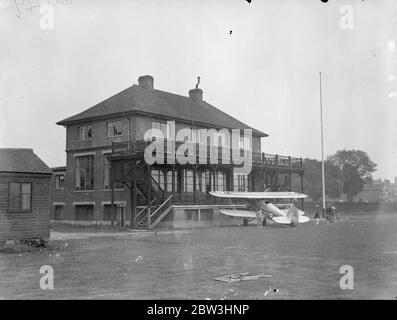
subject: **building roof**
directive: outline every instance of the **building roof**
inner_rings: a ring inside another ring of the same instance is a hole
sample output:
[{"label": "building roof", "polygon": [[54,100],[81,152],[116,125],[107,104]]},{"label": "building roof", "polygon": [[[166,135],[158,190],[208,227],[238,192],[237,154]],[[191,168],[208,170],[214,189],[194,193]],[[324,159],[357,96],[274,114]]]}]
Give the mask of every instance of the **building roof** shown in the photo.
[{"label": "building roof", "polygon": [[60,166],[58,167],[53,167],[50,169],[54,172],[57,172],[66,171],[66,166]]},{"label": "building roof", "polygon": [[106,117],[113,115],[129,113],[148,113],[167,118],[185,121],[194,124],[199,124],[211,126],[215,128],[244,129],[252,129],[254,135],[265,137],[268,135],[245,124],[215,107],[204,101],[197,101],[188,97],[175,94],[154,89],[148,89],[138,85],[134,85],[126,89],[82,112],[73,116],[58,122],[57,125],[69,125]]},{"label": "building roof", "polygon": [[364,184],[363,186],[363,190],[361,191],[383,191],[381,190],[385,189],[385,185],[383,184],[375,183],[377,184]]},{"label": "building roof", "polygon": [[0,172],[30,173],[52,174],[52,170],[34,153],[32,149],[18,148],[0,148]]}]

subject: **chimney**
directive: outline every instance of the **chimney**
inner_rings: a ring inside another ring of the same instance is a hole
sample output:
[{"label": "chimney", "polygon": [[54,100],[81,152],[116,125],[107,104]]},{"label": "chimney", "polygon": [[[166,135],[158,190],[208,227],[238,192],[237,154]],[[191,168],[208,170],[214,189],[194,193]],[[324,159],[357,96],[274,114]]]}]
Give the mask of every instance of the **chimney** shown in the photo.
[{"label": "chimney", "polygon": [[190,99],[194,100],[195,101],[202,101],[203,99],[203,93],[202,89],[198,88],[198,87],[200,83],[200,77],[198,77],[198,81],[196,85],[196,88],[194,89],[189,90],[189,95]]},{"label": "chimney", "polygon": [[192,100],[198,101],[202,101],[203,99],[203,91],[201,89],[197,88],[195,89],[193,89],[189,90],[189,95]]},{"label": "chimney", "polygon": [[138,78],[138,82],[139,86],[143,87],[147,89],[152,90],[154,89],[154,78],[152,76],[148,75],[143,75],[145,76],[141,76]]}]

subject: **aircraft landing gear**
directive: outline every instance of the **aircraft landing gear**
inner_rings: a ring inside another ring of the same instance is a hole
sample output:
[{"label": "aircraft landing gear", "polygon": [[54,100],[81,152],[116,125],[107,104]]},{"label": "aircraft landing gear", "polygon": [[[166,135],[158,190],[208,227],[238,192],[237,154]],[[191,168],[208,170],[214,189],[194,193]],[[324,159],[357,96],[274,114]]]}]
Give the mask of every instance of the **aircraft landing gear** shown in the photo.
[{"label": "aircraft landing gear", "polygon": [[262,226],[266,226],[266,218],[264,218],[262,222]]},{"label": "aircraft landing gear", "polygon": [[243,225],[246,226],[248,225],[248,220],[249,219],[245,218],[243,220]]}]

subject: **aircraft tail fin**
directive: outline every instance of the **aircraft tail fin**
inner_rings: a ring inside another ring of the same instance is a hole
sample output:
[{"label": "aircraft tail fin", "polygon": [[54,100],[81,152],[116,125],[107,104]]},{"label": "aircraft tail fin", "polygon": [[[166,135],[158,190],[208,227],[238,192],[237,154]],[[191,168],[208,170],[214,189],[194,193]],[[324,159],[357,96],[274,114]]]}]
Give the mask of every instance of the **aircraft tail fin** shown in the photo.
[{"label": "aircraft tail fin", "polygon": [[298,224],[299,223],[304,223],[310,221],[310,218],[304,215],[304,212],[298,209],[293,205],[291,205],[287,213],[287,218],[288,216],[291,220],[291,224],[294,225]]},{"label": "aircraft tail fin", "polygon": [[293,205],[291,205],[287,213],[287,217],[291,219],[291,224],[293,225],[297,225],[299,222],[299,210]]}]

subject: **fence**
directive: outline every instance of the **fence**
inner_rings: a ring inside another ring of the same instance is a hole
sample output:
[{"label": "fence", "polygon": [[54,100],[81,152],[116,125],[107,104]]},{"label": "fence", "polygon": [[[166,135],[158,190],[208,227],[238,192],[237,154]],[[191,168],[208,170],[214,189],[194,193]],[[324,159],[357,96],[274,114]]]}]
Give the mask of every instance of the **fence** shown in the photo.
[{"label": "fence", "polygon": [[[387,213],[397,213],[397,202],[390,203],[382,202],[335,202],[331,204],[338,209],[342,214],[364,214]],[[322,203],[320,202],[305,201],[304,204],[305,211],[309,216],[314,213],[315,207],[317,204],[322,208]]]}]

